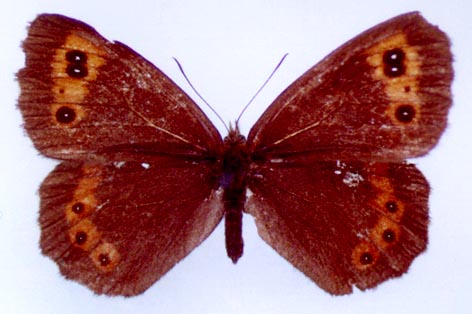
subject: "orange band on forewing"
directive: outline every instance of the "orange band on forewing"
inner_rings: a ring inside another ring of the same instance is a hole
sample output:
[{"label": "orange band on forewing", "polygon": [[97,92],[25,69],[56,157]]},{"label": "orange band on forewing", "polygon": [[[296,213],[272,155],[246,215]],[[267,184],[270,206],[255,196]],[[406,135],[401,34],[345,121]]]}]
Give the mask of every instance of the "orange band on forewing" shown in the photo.
[{"label": "orange band on forewing", "polygon": [[[52,120],[57,125],[61,127],[72,127],[85,118],[86,112],[80,105],[89,93],[88,84],[97,79],[99,72],[99,68],[105,64],[105,60],[104,56],[106,52],[98,47],[88,40],[71,33],[65,40],[64,44],[55,52],[51,66],[52,68],[51,76],[53,81],[52,93],[54,97],[54,101],[51,105]],[[76,50],[85,54],[86,60],[83,65],[88,74],[83,77],[71,77],[68,72],[68,67],[71,63],[67,59],[67,53]],[[74,118],[69,120],[61,121],[61,117],[56,114],[57,110],[62,107],[66,107],[75,113]]]},{"label": "orange band on forewing", "polygon": [[[418,47],[409,45],[405,34],[400,33],[384,40],[366,51],[367,56],[367,61],[374,69],[372,76],[374,80],[379,80],[383,82],[385,86],[385,92],[390,102],[386,113],[395,124],[402,124],[395,116],[398,106],[405,105],[409,105],[413,107],[415,111],[415,118],[412,122],[417,121],[421,112],[420,108],[421,100],[418,94],[419,88],[419,77],[421,74],[421,62],[418,51]],[[384,56],[385,52],[399,47],[405,53],[405,73],[397,77],[389,77],[384,72]]]}]

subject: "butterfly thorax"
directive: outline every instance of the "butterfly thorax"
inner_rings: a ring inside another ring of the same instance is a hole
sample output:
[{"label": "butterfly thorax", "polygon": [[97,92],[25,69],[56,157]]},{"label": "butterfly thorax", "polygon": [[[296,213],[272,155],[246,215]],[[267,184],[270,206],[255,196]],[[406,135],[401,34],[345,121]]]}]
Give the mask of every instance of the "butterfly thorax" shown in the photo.
[{"label": "butterfly thorax", "polygon": [[224,140],[224,148],[222,156],[222,174],[220,183],[224,190],[223,195],[223,200],[225,211],[225,229],[226,247],[227,253],[234,263],[242,256],[243,250],[242,227],[242,216],[244,205],[246,201],[246,194],[247,174],[250,162],[248,149],[246,143],[246,138],[239,133],[237,126],[235,129],[231,128],[228,135]]}]

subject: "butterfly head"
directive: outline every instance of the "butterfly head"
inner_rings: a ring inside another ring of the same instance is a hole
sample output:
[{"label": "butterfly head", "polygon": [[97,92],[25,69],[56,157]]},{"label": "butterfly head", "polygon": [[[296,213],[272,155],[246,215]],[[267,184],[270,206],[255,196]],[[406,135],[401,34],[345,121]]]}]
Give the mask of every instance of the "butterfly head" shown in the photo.
[{"label": "butterfly head", "polygon": [[233,127],[230,122],[228,133],[228,135],[224,138],[224,142],[225,146],[245,145],[246,141],[246,137],[240,133],[238,124],[236,122],[235,127]]}]

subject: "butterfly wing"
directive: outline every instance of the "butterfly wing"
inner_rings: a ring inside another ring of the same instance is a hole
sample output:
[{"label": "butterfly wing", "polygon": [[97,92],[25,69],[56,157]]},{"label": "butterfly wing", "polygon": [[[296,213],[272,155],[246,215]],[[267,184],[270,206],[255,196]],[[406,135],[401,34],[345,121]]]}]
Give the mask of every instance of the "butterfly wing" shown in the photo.
[{"label": "butterfly wing", "polygon": [[152,64],[123,44],[106,40],[91,27],[79,21],[58,15],[44,14],[37,17],[32,23],[23,46],[26,56],[26,65],[18,74],[21,91],[19,106],[25,120],[25,128],[37,149],[46,156],[60,159],[99,158],[122,160],[135,158],[131,154],[178,154],[189,155],[212,154],[222,143],[219,133],[205,115],[181,89]]},{"label": "butterfly wing", "polygon": [[216,129],[190,98],[159,70],[123,44],[109,42],[84,23],[57,15],[40,15],[30,26],[28,36],[23,45],[26,56],[26,65],[18,74],[21,90],[19,105],[25,121],[25,128],[38,150],[46,156],[65,160],[45,179],[40,188],[41,205],[40,216],[42,251],[56,262],[64,275],[85,284],[97,293],[128,295],[140,294],[203,241],[223,217],[222,206],[218,206],[216,157],[223,142]]},{"label": "butterfly wing", "polygon": [[212,191],[215,183],[210,180],[201,181],[203,176],[210,176],[211,167],[201,163],[190,163],[176,160],[145,163],[131,162],[117,164],[89,163],[70,161],[62,162],[47,178],[40,187],[41,205],[40,215],[41,237],[40,245],[43,253],[56,261],[63,275],[86,285],[99,294],[132,296],[143,292],[204,240],[213,230],[222,218],[223,212],[218,194]]},{"label": "butterfly wing", "polygon": [[319,159],[331,159],[335,156],[340,159],[396,160],[423,155],[436,144],[446,125],[447,113],[451,103],[450,87],[453,74],[449,41],[445,34],[422,18],[418,13],[409,13],[392,19],[376,26],[346,43],[304,74],[283,92],[265,112],[250,131],[248,143],[255,155],[260,154],[282,155],[294,152],[311,152]]},{"label": "butterfly wing", "polygon": [[259,233],[263,239],[285,258],[329,293],[337,295],[351,293],[353,284],[362,289],[371,288],[389,278],[398,276],[405,272],[414,258],[426,248],[428,216],[427,203],[429,192],[428,184],[420,172],[412,165],[397,163],[368,163],[348,161],[341,163],[325,161],[305,165],[288,167],[280,164],[267,164],[257,168],[257,176],[252,180],[251,188],[253,195],[247,209],[255,218]]},{"label": "butterfly wing", "polygon": [[391,277],[399,276],[406,271],[414,258],[426,248],[427,238],[429,186],[424,177],[415,167],[404,162],[405,158],[418,156],[426,153],[436,144],[446,125],[447,112],[451,102],[450,87],[452,77],[451,58],[448,39],[438,28],[429,24],[417,13],[410,13],[395,18],[379,25],[354,38],[307,72],[280,95],[251,129],[248,141],[253,157],[249,186],[253,193],[246,209],[255,217],[259,233],[272,247],[329,293],[344,294],[352,292],[353,284],[361,289],[371,288]]}]

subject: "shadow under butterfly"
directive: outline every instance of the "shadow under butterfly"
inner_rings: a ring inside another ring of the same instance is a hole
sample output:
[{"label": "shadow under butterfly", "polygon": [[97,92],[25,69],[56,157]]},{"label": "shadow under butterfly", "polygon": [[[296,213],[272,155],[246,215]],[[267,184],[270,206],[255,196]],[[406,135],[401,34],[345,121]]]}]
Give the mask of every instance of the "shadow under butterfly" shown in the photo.
[{"label": "shadow under butterfly", "polygon": [[424,155],[435,146],[445,127],[451,100],[450,87],[453,74],[449,40],[444,33],[414,12],[401,15],[378,25],[347,42],[305,73],[277,97],[252,128],[246,140],[235,126],[223,140],[215,127],[193,101],[161,71],[122,43],[107,41],[88,25],[60,15],[41,14],[32,22],[23,47],[26,54],[26,65],[18,74],[21,91],[19,106],[24,118],[24,127],[38,150],[44,155],[62,161],[40,186],[41,250],[57,263],[63,275],[79,282],[100,294],[133,296],[142,293],[203,241],[225,217],[226,251],[234,263],[243,255],[242,212],[253,214],[260,236],[280,254],[327,292],[337,295],[352,293],[353,285],[363,290],[406,272],[414,258],[424,251],[427,245],[429,184],[419,170],[404,159]]}]

